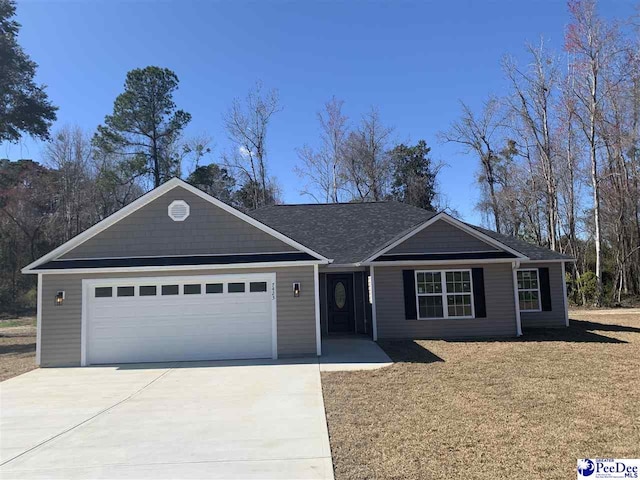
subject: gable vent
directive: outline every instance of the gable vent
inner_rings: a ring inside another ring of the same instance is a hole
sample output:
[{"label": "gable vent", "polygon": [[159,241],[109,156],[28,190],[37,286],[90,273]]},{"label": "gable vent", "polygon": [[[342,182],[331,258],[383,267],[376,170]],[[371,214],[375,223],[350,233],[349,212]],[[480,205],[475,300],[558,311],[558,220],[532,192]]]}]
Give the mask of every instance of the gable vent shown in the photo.
[{"label": "gable vent", "polygon": [[190,214],[190,207],[185,201],[181,200],[175,200],[169,205],[168,210],[168,216],[173,220],[179,222],[184,221]]}]

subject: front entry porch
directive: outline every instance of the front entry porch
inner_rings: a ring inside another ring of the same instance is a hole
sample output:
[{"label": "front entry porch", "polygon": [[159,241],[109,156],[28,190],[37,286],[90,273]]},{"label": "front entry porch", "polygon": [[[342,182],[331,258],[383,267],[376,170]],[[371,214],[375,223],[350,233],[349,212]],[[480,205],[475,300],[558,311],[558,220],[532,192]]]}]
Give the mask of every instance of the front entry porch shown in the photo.
[{"label": "front entry porch", "polygon": [[333,336],[322,338],[322,356],[319,357],[320,371],[341,371],[377,369],[391,365],[393,362],[384,351],[366,335],[352,335],[348,336]]}]

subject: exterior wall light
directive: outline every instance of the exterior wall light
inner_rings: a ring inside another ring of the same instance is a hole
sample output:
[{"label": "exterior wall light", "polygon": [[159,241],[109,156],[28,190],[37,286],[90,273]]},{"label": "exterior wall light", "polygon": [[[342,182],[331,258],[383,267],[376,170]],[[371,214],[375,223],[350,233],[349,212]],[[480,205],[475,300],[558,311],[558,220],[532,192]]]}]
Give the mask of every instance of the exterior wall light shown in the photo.
[{"label": "exterior wall light", "polygon": [[293,293],[294,297],[299,297],[300,295],[300,284],[299,282],[295,282],[294,284],[293,282]]},{"label": "exterior wall light", "polygon": [[63,291],[57,291],[55,298],[55,304],[56,306],[60,306],[63,304],[65,297],[65,292]]}]

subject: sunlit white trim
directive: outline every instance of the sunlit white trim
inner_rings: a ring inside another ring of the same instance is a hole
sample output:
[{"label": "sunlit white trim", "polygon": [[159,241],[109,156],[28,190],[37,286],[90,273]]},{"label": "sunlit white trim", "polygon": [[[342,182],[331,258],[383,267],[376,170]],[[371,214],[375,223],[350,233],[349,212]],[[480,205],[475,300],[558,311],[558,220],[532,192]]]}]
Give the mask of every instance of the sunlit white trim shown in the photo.
[{"label": "sunlit white trim", "polygon": [[567,262],[576,263],[577,259],[568,258],[564,258],[566,259],[555,259],[539,260],[529,259],[525,260],[521,260],[521,263],[529,264],[532,263],[536,264],[539,263],[552,263]]},{"label": "sunlit white trim", "polygon": [[477,230],[456,219],[444,212],[440,212],[428,220],[418,226],[403,236],[377,252],[360,263],[366,264],[370,262],[394,248],[439,220],[442,220],[456,227],[469,234],[490,245],[513,254],[517,257],[523,259],[529,258],[520,252]]},{"label": "sunlit white trim", "polygon": [[569,327],[568,299],[566,281],[566,268],[565,263],[567,262],[562,262],[562,280],[563,292],[564,306],[565,322],[565,326]]},{"label": "sunlit white trim", "polygon": [[176,187],[181,187],[199,197],[229,213],[241,219],[255,227],[297,249],[305,252],[321,260],[331,261],[325,257],[268,226],[181,180],[177,178],[173,178],[162,185],[152,190],[80,234],[23,268],[22,272],[27,273],[39,265],[60,256],[78,246],[149,203]]},{"label": "sunlit white trim", "polygon": [[517,271],[520,265],[520,261],[512,261],[512,273],[513,285],[515,314],[516,316],[516,336],[522,336],[521,318],[519,306],[519,298],[517,284]]},{"label": "sunlit white trim", "polygon": [[90,293],[91,284],[91,280],[83,279],[81,291],[82,292],[81,309],[81,366],[87,366],[87,356],[88,330],[87,326],[88,316],[88,301]]},{"label": "sunlit white trim", "polygon": [[372,308],[372,333],[373,341],[377,341],[378,337],[377,324],[376,296],[375,285],[374,266],[371,264],[370,271],[371,286]]},{"label": "sunlit white trim", "polygon": [[277,309],[277,277],[276,273],[271,273],[272,302],[271,307],[272,305],[272,359],[278,359],[278,332]]},{"label": "sunlit white trim", "polygon": [[414,260],[392,261],[375,261],[367,264],[371,266],[413,266],[446,265],[457,265],[478,264],[501,263],[512,263],[514,259],[510,258],[505,259],[472,259],[462,260],[464,259],[456,260]]},{"label": "sunlit white trim", "polygon": [[453,255],[475,253],[496,253],[496,249],[492,250],[465,250],[453,252],[415,252],[409,253],[405,252],[401,253],[386,253],[385,256],[392,256],[415,255],[427,255],[431,254],[438,255]]},{"label": "sunlit white trim", "polygon": [[41,353],[42,331],[42,308],[43,286],[43,274],[38,274],[37,285],[37,312],[36,319],[37,323],[36,328],[37,328],[36,337],[36,358],[35,362],[38,367],[41,363]]},{"label": "sunlit white trim", "polygon": [[321,356],[321,334],[320,311],[320,293],[319,274],[319,270],[318,265],[314,265],[314,286],[315,316],[316,344],[317,356]]},{"label": "sunlit white trim", "polygon": [[23,271],[26,274],[44,273],[51,274],[68,274],[91,273],[115,273],[138,272],[177,271],[206,270],[214,270],[233,269],[256,268],[291,267],[319,265],[327,262],[317,261],[263,262],[235,264],[192,265],[153,266],[127,267],[82,268],[68,269],[48,269]]}]

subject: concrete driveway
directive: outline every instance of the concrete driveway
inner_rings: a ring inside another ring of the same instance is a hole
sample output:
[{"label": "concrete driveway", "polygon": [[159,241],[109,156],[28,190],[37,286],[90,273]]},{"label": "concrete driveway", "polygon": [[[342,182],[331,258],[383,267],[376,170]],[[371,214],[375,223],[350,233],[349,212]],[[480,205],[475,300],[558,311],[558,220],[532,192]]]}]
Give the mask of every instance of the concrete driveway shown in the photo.
[{"label": "concrete driveway", "polygon": [[307,361],[213,362],[54,369],[38,369],[0,384],[0,478],[98,478],[327,479],[334,478],[317,360]]}]

